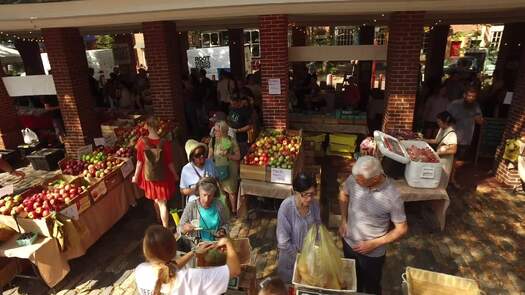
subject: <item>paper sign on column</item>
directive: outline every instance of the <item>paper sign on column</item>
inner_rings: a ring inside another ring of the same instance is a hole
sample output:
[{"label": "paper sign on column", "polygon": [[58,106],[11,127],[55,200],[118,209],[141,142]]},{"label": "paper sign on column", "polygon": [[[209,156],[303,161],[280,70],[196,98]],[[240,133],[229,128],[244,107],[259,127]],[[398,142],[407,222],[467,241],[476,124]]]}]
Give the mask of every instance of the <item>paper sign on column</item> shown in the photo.
[{"label": "paper sign on column", "polygon": [[276,78],[278,79],[268,79],[268,93],[271,95],[280,95],[281,93],[281,83],[280,79]]},{"label": "paper sign on column", "polygon": [[104,137],[100,138],[94,138],[94,143],[96,147],[100,146],[104,146],[106,145],[106,141]]},{"label": "paper sign on column", "polygon": [[512,101],[513,96],[513,92],[506,92],[506,94],[504,98],[503,104],[510,105]]},{"label": "paper sign on column", "polygon": [[12,184],[5,186],[1,188],[0,189],[0,197],[2,197],[8,195],[12,195],[14,191],[14,185]]},{"label": "paper sign on column", "polygon": [[272,168],[271,169],[271,182],[277,183],[290,184],[292,180],[292,174],[290,169]]},{"label": "paper sign on column", "polygon": [[76,203],[73,203],[73,204],[65,208],[61,211],[60,212],[62,215],[67,216],[67,217],[72,219],[77,220],[79,219],[79,214],[78,209]]},{"label": "paper sign on column", "polygon": [[122,171],[123,178],[127,178],[132,172],[134,170],[134,166],[132,161],[129,157],[126,162],[125,162],[121,168],[121,173]]},{"label": "paper sign on column", "polygon": [[88,154],[92,152],[93,150],[93,148],[91,144],[89,145],[83,146],[78,149],[78,158],[80,159],[82,155]]}]

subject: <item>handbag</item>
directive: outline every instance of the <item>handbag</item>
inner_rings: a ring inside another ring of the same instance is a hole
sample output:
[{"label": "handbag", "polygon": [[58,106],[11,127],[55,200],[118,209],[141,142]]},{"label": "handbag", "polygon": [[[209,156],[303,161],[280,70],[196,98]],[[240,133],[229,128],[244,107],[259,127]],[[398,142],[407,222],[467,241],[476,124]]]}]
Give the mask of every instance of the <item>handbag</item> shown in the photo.
[{"label": "handbag", "polygon": [[145,136],[143,139],[145,146],[144,153],[145,159],[144,174],[144,178],[148,181],[160,181],[164,180],[165,176],[165,171],[163,163],[164,154],[162,148],[164,143],[164,139],[160,139],[160,141],[157,147],[152,147]]},{"label": "handbag", "polygon": [[[216,161],[214,161],[215,165],[215,168],[217,173],[217,177],[219,181],[223,181],[227,179],[229,176],[229,164],[225,165],[218,165],[217,166]],[[213,137],[212,140],[212,145],[214,148],[215,149],[216,148],[216,144],[215,137]]]}]

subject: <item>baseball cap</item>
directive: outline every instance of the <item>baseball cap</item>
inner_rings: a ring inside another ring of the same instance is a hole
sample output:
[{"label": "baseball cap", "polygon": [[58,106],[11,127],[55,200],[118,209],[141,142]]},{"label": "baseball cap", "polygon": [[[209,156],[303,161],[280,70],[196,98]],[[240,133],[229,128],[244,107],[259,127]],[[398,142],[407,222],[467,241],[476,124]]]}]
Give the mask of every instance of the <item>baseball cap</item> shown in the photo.
[{"label": "baseball cap", "polygon": [[209,119],[211,122],[215,122],[222,121],[226,120],[226,116],[224,112],[217,112]]}]

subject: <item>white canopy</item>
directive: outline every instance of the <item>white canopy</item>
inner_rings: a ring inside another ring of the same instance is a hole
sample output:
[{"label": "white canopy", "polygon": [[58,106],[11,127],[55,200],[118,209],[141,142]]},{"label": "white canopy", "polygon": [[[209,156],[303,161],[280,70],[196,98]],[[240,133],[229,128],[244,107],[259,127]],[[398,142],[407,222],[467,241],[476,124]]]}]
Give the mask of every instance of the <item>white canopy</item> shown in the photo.
[{"label": "white canopy", "polygon": [[22,60],[18,51],[16,50],[0,44],[0,60],[3,65],[7,64],[22,63]]}]

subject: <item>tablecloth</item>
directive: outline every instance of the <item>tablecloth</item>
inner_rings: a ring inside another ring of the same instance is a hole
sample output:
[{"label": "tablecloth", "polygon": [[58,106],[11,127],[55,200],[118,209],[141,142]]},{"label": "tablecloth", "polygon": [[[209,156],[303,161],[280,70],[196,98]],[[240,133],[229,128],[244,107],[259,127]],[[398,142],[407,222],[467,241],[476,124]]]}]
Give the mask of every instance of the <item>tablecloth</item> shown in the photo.
[{"label": "tablecloth", "polygon": [[247,202],[246,198],[250,196],[254,196],[271,198],[276,199],[285,199],[293,194],[293,190],[292,185],[281,184],[258,181],[253,180],[241,179],[238,196],[237,207],[239,214],[239,216],[244,217],[247,212]]},{"label": "tablecloth", "polygon": [[438,222],[441,230],[443,230],[445,226],[446,220],[446,212],[450,203],[450,200],[447,192],[445,188],[426,189],[409,187],[405,179],[398,179],[400,180],[395,180],[395,184],[400,194],[402,199],[406,202],[421,201],[429,201],[431,204]]},{"label": "tablecloth", "polygon": [[130,206],[136,204],[136,199],[142,196],[141,192],[128,178],[111,190],[102,198],[91,207],[81,213],[78,220],[68,220],[64,223],[65,251],[60,250],[57,240],[53,238],[41,237],[36,244],[28,247],[18,247],[15,241],[11,240],[0,245],[0,255],[7,257],[15,257],[28,259],[35,264],[42,278],[47,285],[52,287],[59,283],[70,271],[69,267],[68,260],[79,257],[84,255],[88,249],[124,215],[128,210]]}]

